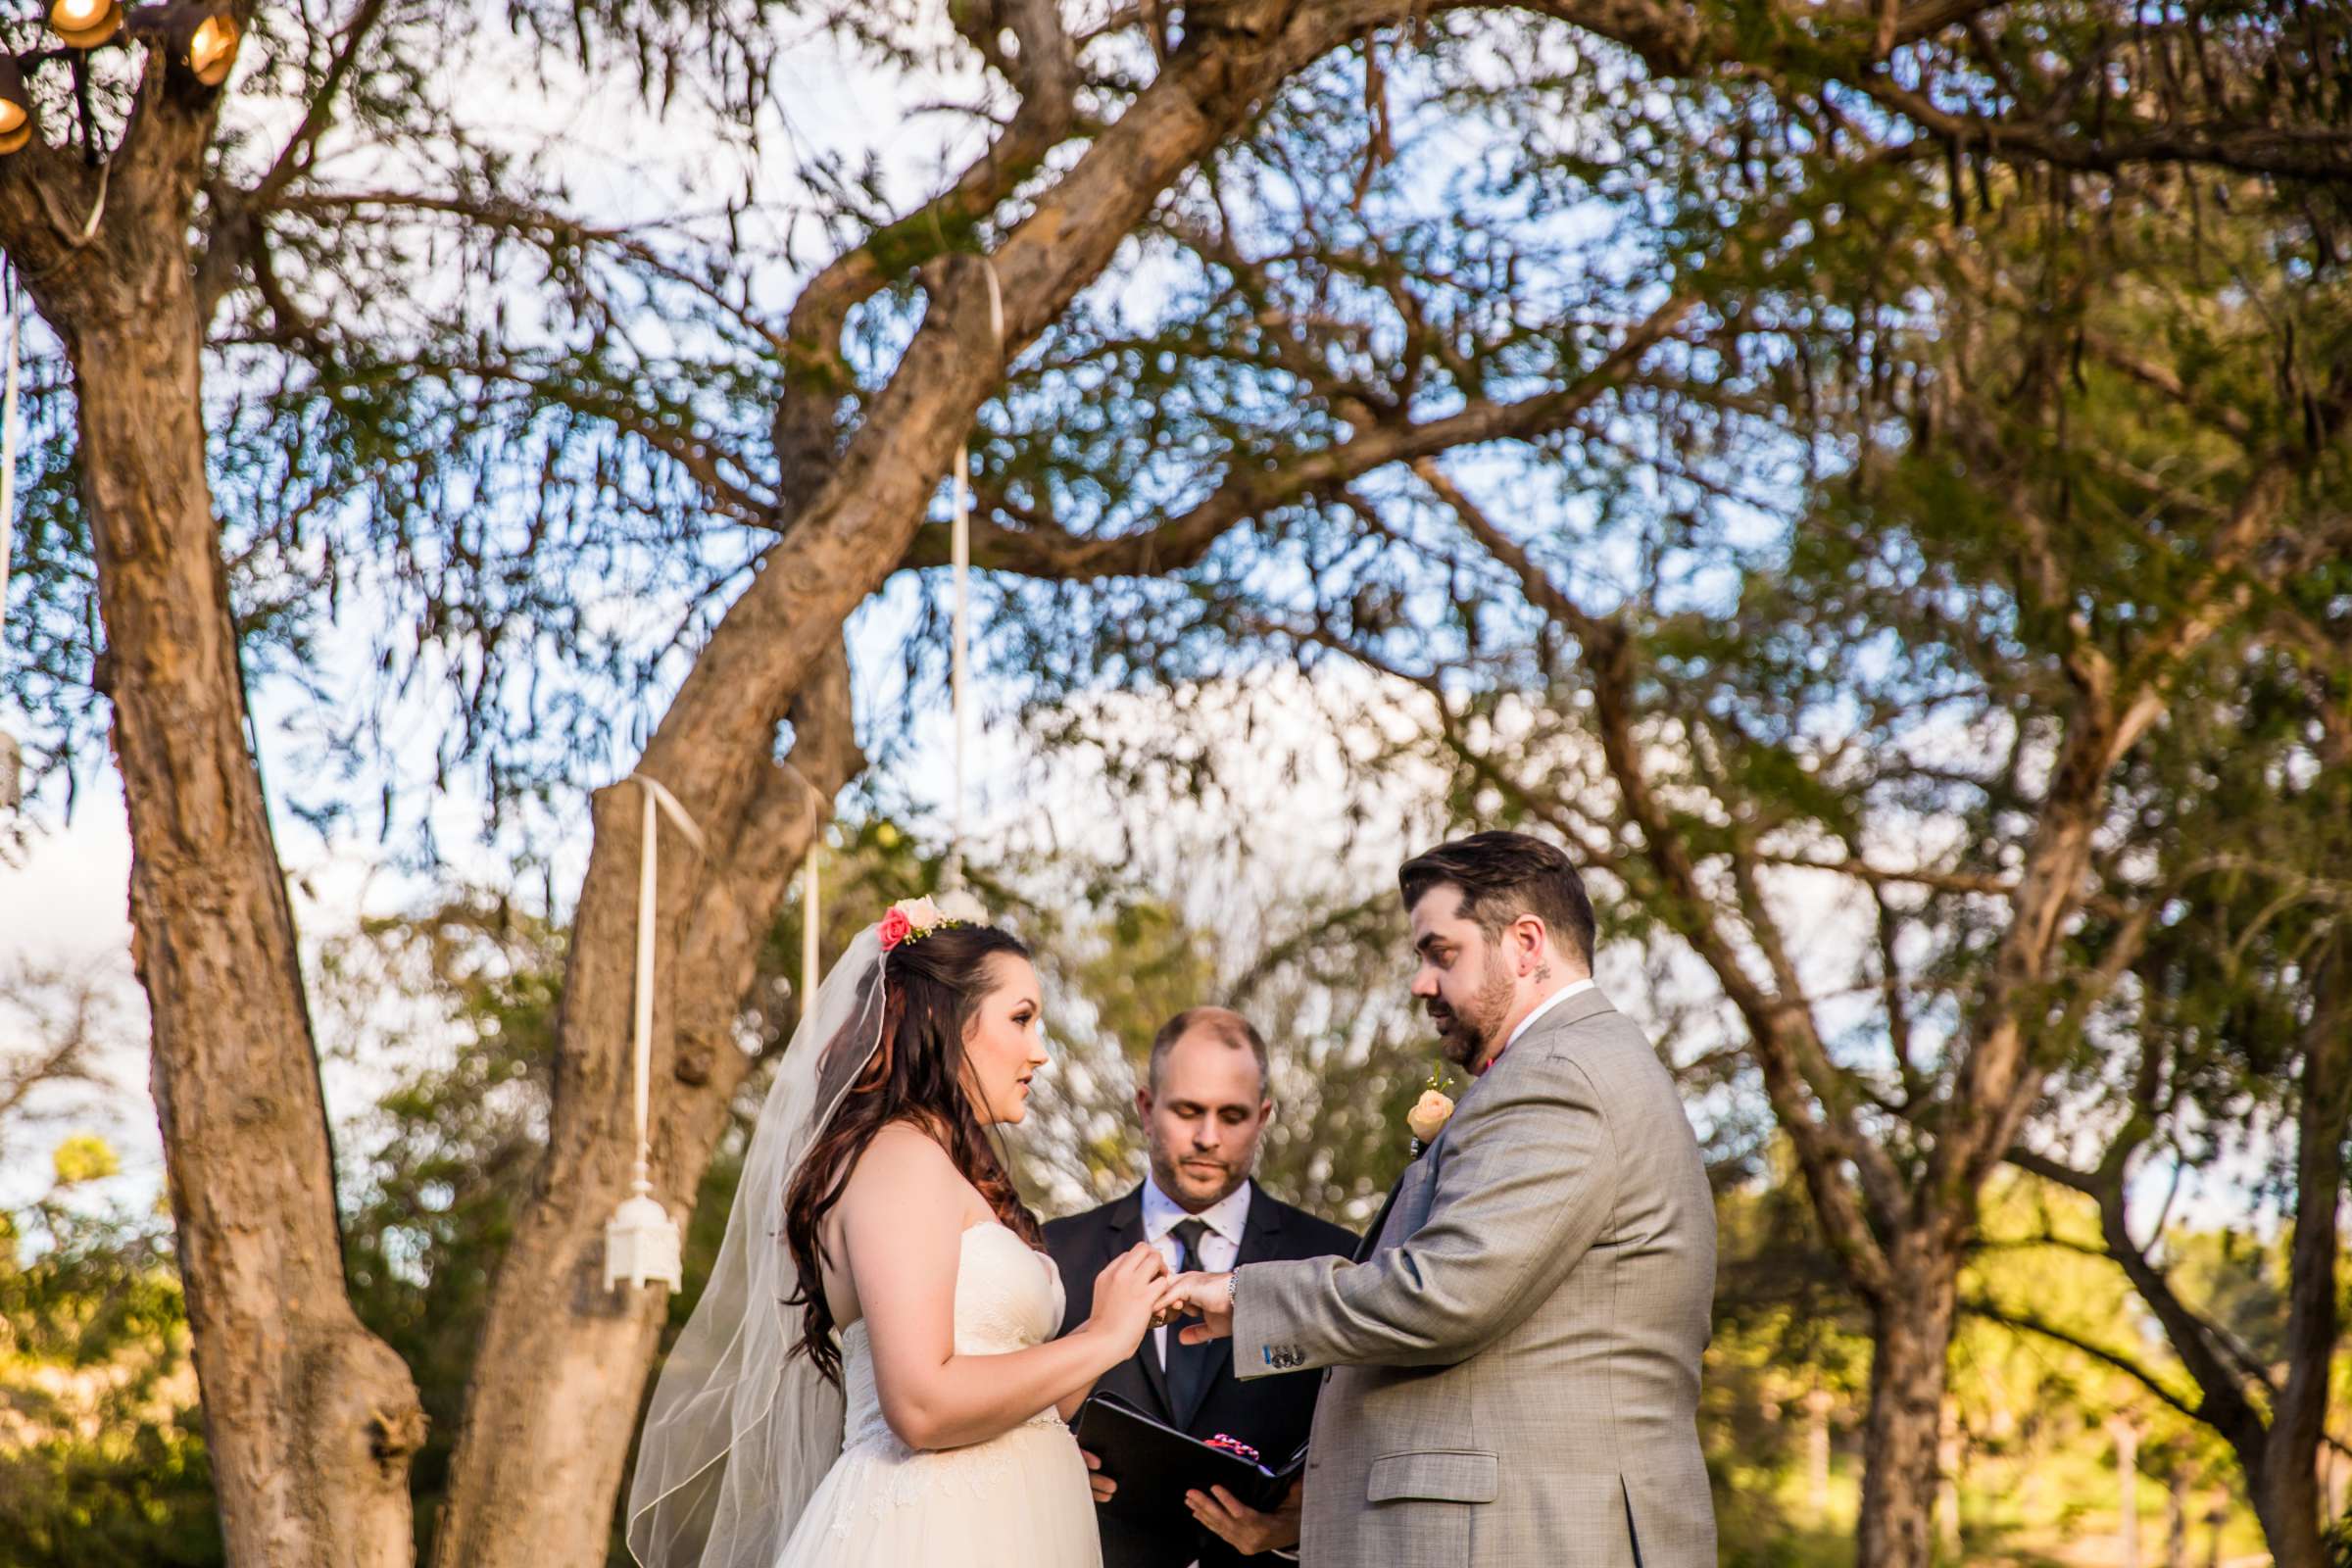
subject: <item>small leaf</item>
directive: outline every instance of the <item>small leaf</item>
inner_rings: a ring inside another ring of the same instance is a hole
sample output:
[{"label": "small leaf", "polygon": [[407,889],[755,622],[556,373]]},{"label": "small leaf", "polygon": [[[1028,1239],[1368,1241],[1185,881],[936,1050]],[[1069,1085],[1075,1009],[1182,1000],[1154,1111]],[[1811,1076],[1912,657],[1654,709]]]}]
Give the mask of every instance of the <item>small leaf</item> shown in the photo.
[{"label": "small leaf", "polygon": [[95,1135],[77,1134],[64,1140],[53,1152],[53,1165],[57,1182],[63,1187],[108,1178],[118,1174],[121,1168],[119,1156],[109,1144]]}]

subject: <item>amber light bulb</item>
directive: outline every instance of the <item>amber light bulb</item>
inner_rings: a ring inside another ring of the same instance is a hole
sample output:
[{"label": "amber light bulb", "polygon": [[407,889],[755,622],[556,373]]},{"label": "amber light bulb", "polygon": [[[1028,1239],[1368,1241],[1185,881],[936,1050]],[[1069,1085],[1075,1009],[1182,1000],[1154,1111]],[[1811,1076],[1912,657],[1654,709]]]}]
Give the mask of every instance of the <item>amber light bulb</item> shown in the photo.
[{"label": "amber light bulb", "polygon": [[32,131],[28,100],[22,73],[13,56],[0,52],[0,155],[14,153],[29,141]]},{"label": "amber light bulb", "polygon": [[196,26],[189,40],[187,62],[191,74],[205,86],[218,86],[227,77],[240,42],[240,30],[233,17],[223,12],[208,16]]},{"label": "amber light bulb", "polygon": [[50,13],[50,26],[68,46],[78,49],[89,49],[109,40],[121,27],[122,16],[120,0],[54,0]]}]

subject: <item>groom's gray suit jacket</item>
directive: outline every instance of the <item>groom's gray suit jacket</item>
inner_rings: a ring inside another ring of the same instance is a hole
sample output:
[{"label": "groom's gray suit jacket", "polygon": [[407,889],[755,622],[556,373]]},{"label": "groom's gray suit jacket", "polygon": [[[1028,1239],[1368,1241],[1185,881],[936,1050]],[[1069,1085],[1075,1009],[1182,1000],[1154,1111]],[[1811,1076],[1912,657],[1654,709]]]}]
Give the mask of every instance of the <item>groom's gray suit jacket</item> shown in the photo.
[{"label": "groom's gray suit jacket", "polygon": [[1447,1127],[1402,1177],[1384,1225],[1359,1263],[1329,1258],[1251,1265],[1238,1274],[1233,1347],[1238,1377],[1332,1366],[1315,1414],[1304,1496],[1303,1562],[1314,1568],[1714,1568],[1716,1530],[1694,1418],[1716,1269],[1713,1206],[1697,1145],[1672,1081],[1640,1029],[1593,990],[1553,1006],[1464,1093]]}]

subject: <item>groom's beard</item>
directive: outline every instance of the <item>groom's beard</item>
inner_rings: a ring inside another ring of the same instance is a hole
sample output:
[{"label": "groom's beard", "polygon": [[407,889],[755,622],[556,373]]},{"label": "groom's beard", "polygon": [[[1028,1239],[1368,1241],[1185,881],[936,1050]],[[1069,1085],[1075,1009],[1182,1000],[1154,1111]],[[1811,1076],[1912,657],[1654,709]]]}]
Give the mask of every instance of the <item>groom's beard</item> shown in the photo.
[{"label": "groom's beard", "polygon": [[1441,998],[1431,998],[1426,1010],[1440,1032],[1440,1054],[1454,1065],[1467,1069],[1472,1067],[1498,1034],[1501,1022],[1508,1012],[1512,995],[1511,977],[1500,959],[1491,962],[1475,994],[1458,1009],[1449,1005]]}]

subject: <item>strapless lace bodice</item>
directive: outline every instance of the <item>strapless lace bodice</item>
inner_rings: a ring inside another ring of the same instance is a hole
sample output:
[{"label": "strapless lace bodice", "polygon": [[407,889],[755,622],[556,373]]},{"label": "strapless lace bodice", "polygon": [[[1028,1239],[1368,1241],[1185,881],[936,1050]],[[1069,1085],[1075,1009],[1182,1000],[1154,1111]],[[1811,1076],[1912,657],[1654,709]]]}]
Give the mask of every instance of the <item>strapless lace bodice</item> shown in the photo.
[{"label": "strapless lace bodice", "polygon": [[[986,1441],[942,1450],[910,1450],[890,1429],[879,1406],[867,1331],[861,1320],[841,1332],[846,1435],[843,1450],[796,1525],[776,1568],[1101,1568],[1098,1528],[1085,1466],[1073,1439],[1052,1407]],[[962,1232],[953,1308],[955,1348],[963,1355],[1005,1354],[1043,1344],[1056,1332],[1065,1302],[1053,1261],[993,1221]]]},{"label": "strapless lace bodice", "polygon": [[[1065,1302],[1063,1288],[1052,1259],[1029,1247],[1017,1234],[1000,1223],[988,1222],[962,1231],[954,1307],[954,1344],[958,1355],[1005,1354],[1048,1342],[1058,1329]],[[881,1410],[875,1384],[871,1348],[862,1318],[842,1332],[842,1367],[845,1397],[845,1449],[871,1444],[899,1445]],[[1033,1424],[1059,1424],[1056,1413],[1050,1408],[1031,1420]]]}]

